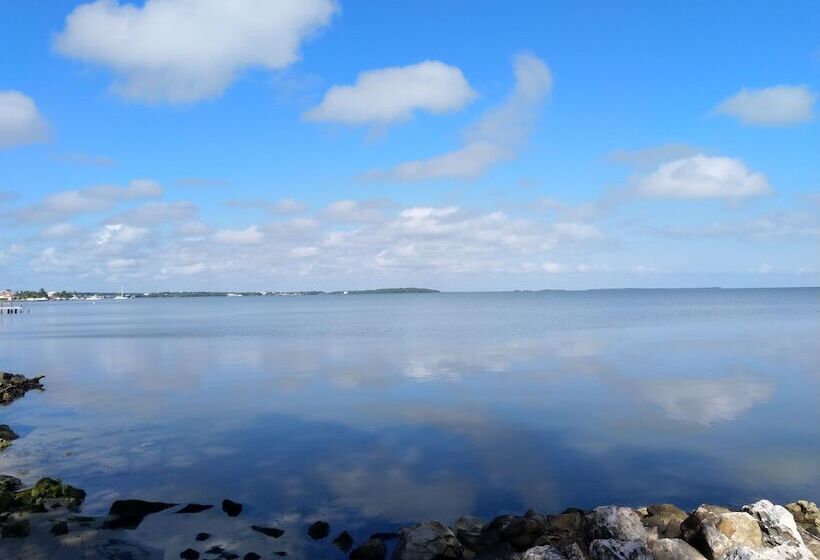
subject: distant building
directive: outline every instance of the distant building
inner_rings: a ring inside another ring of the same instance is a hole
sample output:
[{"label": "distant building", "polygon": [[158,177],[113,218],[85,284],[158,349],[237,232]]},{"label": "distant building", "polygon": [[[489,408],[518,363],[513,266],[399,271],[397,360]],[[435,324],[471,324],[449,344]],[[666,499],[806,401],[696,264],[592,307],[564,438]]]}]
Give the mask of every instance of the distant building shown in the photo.
[{"label": "distant building", "polygon": [[9,290],[0,290],[0,300],[2,300],[9,301],[13,299],[14,293],[13,291]]}]

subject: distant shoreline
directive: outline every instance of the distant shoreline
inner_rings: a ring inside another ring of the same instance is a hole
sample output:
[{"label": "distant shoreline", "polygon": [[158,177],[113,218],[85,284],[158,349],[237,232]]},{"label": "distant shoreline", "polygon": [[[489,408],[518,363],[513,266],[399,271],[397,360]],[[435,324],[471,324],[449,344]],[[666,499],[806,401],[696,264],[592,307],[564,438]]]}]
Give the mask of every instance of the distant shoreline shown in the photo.
[{"label": "distant shoreline", "polygon": [[[50,292],[46,295],[31,296],[32,292],[18,292],[26,295],[21,296],[15,295],[12,301],[27,302],[56,301],[93,301],[115,299],[201,298],[208,297],[273,297],[360,295],[423,294],[528,294],[563,293],[576,294],[606,292],[690,292],[780,290],[820,290],[820,286],[753,287],[727,288],[715,287],[668,288],[655,287],[645,288],[599,288],[577,289],[521,289],[509,290],[445,291],[436,289],[412,287],[325,291],[321,290],[293,291],[169,291],[136,293],[100,292]],[[0,296],[0,304],[9,301],[8,297]]]}]

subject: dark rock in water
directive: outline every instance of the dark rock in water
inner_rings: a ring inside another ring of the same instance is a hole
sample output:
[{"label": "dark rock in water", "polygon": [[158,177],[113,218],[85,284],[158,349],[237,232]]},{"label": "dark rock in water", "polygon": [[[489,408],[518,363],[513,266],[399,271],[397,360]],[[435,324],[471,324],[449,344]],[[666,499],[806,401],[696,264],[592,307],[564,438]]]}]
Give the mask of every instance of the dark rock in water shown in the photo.
[{"label": "dark rock in water", "polygon": [[207,540],[212,536],[208,533],[202,532],[196,535],[195,538],[196,541],[203,541]]},{"label": "dark rock in water", "polygon": [[16,492],[14,498],[18,509],[36,512],[45,511],[44,503],[51,505],[58,501],[67,507],[74,509],[81,505],[86,496],[85,491],[64,484],[59,480],[48,478],[41,478],[33,487]]},{"label": "dark rock in water", "polygon": [[437,521],[418,523],[402,530],[398,544],[393,554],[394,560],[424,560],[428,559],[447,560],[456,560],[462,558],[463,546],[457,539],[454,533],[448,527]]},{"label": "dark rock in water", "polygon": [[16,538],[27,537],[30,533],[30,524],[28,520],[24,519],[11,522],[2,527],[0,531],[0,535],[3,538]]},{"label": "dark rock in water", "polygon": [[0,475],[0,491],[6,491],[13,492],[19,490],[22,486],[22,482],[20,479],[10,475]]},{"label": "dark rock in water", "polygon": [[215,545],[204,552],[207,554],[222,554],[224,551],[223,547],[219,545]]},{"label": "dark rock in water", "polygon": [[590,547],[590,556],[592,560],[653,560],[652,554],[642,541],[635,540],[598,539],[593,541]]},{"label": "dark rock in water", "polygon": [[66,522],[57,522],[51,527],[50,532],[57,536],[61,536],[69,533],[69,528]]},{"label": "dark rock in water", "polygon": [[235,553],[229,552],[223,552],[219,557],[220,559],[225,560],[235,560],[239,558],[239,555]]},{"label": "dark rock in water", "polygon": [[36,389],[41,390],[45,390],[40,381],[45,376],[39,376],[31,378],[27,378],[23,375],[0,372],[0,405],[6,405],[23,396],[28,391]]},{"label": "dark rock in water", "polygon": [[261,533],[267,536],[277,539],[281,537],[284,533],[284,530],[277,528],[268,528],[255,525],[251,526],[252,531],[253,530]]},{"label": "dark rock in water", "polygon": [[314,540],[319,540],[324,538],[328,536],[330,529],[329,524],[323,521],[317,521],[311,525],[307,530],[307,534]]},{"label": "dark rock in water", "polygon": [[180,553],[179,557],[184,560],[197,560],[200,556],[199,552],[191,548],[185,550]]},{"label": "dark rock in water", "polygon": [[274,555],[278,556],[283,557],[287,556],[287,552],[285,551],[278,551],[274,552]]},{"label": "dark rock in water", "polygon": [[104,542],[97,545],[94,549],[95,554],[89,554],[90,550],[86,552],[86,558],[96,558],[114,560],[153,560],[165,558],[164,552],[154,548],[136,542],[117,539],[109,539]]},{"label": "dark rock in water", "polygon": [[222,503],[222,509],[228,516],[233,517],[237,516],[242,512],[243,505],[232,501],[228,499],[224,499]]},{"label": "dark rock in water", "polygon": [[354,543],[354,539],[352,537],[347,531],[342,531],[331,543],[344,552],[348,552]]},{"label": "dark rock in water", "polygon": [[243,560],[260,560],[261,556],[258,554],[254,552],[249,552],[244,555]]},{"label": "dark rock in water", "polygon": [[177,505],[172,503],[154,502],[132,499],[126,500],[118,500],[113,503],[109,511],[109,519],[103,524],[103,528],[108,529],[117,529],[121,528],[133,530],[137,528],[142,522],[146,516],[156,513]]},{"label": "dark rock in water", "polygon": [[195,504],[188,504],[174,513],[181,514],[190,514],[199,513],[206,510],[213,508],[213,505]]},{"label": "dark rock in water", "polygon": [[0,424],[0,451],[4,450],[11,445],[11,441],[19,438],[18,434],[15,433],[9,426],[4,424]]},{"label": "dark rock in water", "polygon": [[383,541],[375,539],[371,539],[353,550],[349,556],[349,560],[383,560],[386,558],[387,548]]}]

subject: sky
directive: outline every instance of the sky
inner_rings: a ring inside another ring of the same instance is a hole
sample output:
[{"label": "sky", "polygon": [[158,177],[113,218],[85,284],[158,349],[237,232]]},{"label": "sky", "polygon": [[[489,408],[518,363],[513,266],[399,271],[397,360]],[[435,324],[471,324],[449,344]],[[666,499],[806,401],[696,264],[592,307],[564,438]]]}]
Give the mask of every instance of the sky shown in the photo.
[{"label": "sky", "polygon": [[704,287],[818,286],[820,279],[820,6],[816,1],[637,2],[351,2],[343,0],[163,0],[127,1],[0,0],[0,288],[99,291],[219,290],[320,290],[413,286],[450,290],[573,289],[620,287]]}]

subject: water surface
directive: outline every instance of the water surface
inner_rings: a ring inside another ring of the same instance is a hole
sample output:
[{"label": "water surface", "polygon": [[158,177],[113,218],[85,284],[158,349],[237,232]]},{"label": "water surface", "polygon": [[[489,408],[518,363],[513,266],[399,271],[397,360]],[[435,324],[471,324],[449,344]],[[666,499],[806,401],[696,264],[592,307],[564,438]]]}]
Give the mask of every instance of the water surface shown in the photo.
[{"label": "water surface", "polygon": [[484,517],[533,508],[546,512],[611,503],[673,502],[686,507],[705,501],[739,505],[763,496],[781,503],[798,498],[820,499],[820,289],[780,290],[688,290],[214,298],[28,304],[30,314],[0,320],[0,370],[47,374],[46,390],[0,410],[0,423],[10,423],[23,437],[0,457],[0,473],[22,473],[28,481],[47,473],[90,491],[86,512],[103,513],[115,497],[217,503],[226,497],[246,503],[248,516],[274,516],[283,523],[322,517],[362,535],[415,519],[438,518],[448,522],[469,512]]}]

